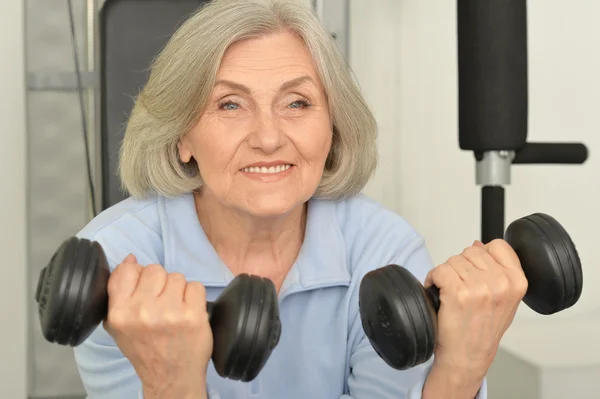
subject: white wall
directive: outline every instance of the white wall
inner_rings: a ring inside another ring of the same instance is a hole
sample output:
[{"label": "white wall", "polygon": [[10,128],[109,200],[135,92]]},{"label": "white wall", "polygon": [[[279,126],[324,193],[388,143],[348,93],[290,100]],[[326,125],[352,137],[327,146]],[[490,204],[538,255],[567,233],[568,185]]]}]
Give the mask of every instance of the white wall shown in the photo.
[{"label": "white wall", "polygon": [[[480,237],[480,188],[475,185],[475,167],[472,153],[460,151],[458,145],[457,91],[456,2],[444,0],[382,0],[377,2],[352,0],[351,63],[381,126],[380,149],[382,156],[379,172],[366,191],[402,214],[426,237],[436,264],[442,262]],[[529,2],[529,90],[530,94],[529,141],[584,141],[590,149],[590,158],[584,166],[513,166],[512,183],[506,190],[506,222],[536,212],[545,212],[557,218],[568,230],[577,246],[584,266],[584,291],[580,303],[558,317],[600,313],[600,290],[595,289],[600,283],[600,255],[597,251],[597,225],[600,219],[596,204],[600,202],[600,166],[597,154],[600,143],[598,115],[600,103],[600,26],[596,22],[600,4],[597,0],[579,0],[576,7],[566,7],[562,0],[546,0],[542,2]],[[516,319],[536,318],[535,314],[523,305]]]},{"label": "white wall", "polygon": [[0,5],[0,173],[0,251],[2,262],[0,269],[0,318],[2,325],[0,332],[0,398],[26,399],[27,395],[27,320],[28,314],[27,303],[26,261],[26,148],[25,105],[24,4],[23,0],[1,0]]},{"label": "white wall", "polygon": [[401,79],[401,71],[405,66],[401,64],[402,58],[401,54],[404,50],[400,44],[402,30],[399,27],[401,4],[405,1],[391,0],[380,0],[376,3],[368,0],[350,0],[350,65],[369,105],[374,113],[379,126],[378,146],[379,154],[378,170],[364,192],[407,217],[400,209],[404,200],[402,190],[404,183],[401,173],[401,150],[405,147],[401,143],[404,138],[402,134],[401,101],[407,89]]}]

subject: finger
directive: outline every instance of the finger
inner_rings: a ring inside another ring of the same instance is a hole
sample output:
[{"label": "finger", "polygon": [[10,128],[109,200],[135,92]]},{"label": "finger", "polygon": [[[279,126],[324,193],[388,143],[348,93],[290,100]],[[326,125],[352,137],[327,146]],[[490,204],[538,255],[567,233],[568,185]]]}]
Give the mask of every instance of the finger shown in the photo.
[{"label": "finger", "polygon": [[201,283],[197,282],[188,282],[185,288],[184,299],[185,303],[193,307],[200,307],[206,310],[206,289]]},{"label": "finger", "polygon": [[474,245],[464,249],[461,255],[471,263],[476,268],[483,271],[492,270],[495,268],[499,267],[496,261],[489,253],[485,246]]},{"label": "finger", "polygon": [[477,240],[475,240],[473,244],[473,246],[475,246],[485,248],[485,246],[481,241]]},{"label": "finger", "polygon": [[137,259],[134,254],[129,254],[123,261],[123,263],[131,263],[138,264]]},{"label": "finger", "polygon": [[455,255],[448,259],[445,263],[452,267],[463,281],[467,280],[469,278],[469,274],[475,269],[475,266],[470,263],[468,259],[461,255]]},{"label": "finger", "polygon": [[504,240],[500,239],[496,239],[485,245],[487,250],[487,251],[496,262],[502,266],[508,269],[517,270],[522,270],[521,262],[513,248]]},{"label": "finger", "polygon": [[111,301],[120,300],[118,299],[131,297],[136,290],[142,269],[142,266],[134,262],[135,256],[131,255],[126,258],[126,261],[116,267],[109,277],[107,289],[108,294]]},{"label": "finger", "polygon": [[187,282],[185,276],[180,273],[172,273],[167,276],[167,279],[163,290],[160,295],[161,297],[173,302],[183,302],[186,289]]},{"label": "finger", "polygon": [[134,295],[154,297],[159,296],[164,288],[167,278],[167,273],[162,266],[155,264],[150,264],[142,269],[137,288]]},{"label": "finger", "polygon": [[448,288],[451,289],[458,286],[462,285],[462,280],[461,278],[453,267],[445,263],[444,263],[431,270],[426,277],[424,286],[427,287],[434,285],[441,291]]}]

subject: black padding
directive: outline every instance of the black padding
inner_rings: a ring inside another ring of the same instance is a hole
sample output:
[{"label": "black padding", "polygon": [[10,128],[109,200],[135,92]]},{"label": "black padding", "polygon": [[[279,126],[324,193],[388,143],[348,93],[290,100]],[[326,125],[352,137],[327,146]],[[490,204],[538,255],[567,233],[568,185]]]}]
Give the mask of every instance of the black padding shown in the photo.
[{"label": "black padding", "polygon": [[538,313],[547,315],[562,311],[574,305],[581,297],[583,280],[581,263],[575,245],[568,234],[558,221],[548,215],[536,213],[512,222],[506,230],[505,239],[512,247],[517,254],[529,283],[527,293],[523,301],[532,309]]},{"label": "black padding", "polygon": [[[440,306],[439,290],[434,285],[425,289],[419,281],[406,269],[393,264],[372,271],[365,275],[361,281],[359,292],[359,306],[363,329],[374,349],[385,362],[393,368],[401,370],[413,367],[425,362],[433,355],[437,333],[437,312]],[[536,213],[512,222],[505,232],[504,239],[513,248],[519,259],[528,283],[528,290],[523,301],[536,312],[547,315],[561,311],[575,305],[581,296],[583,280],[581,263],[574,244],[566,230],[553,218],[544,214]]]},{"label": "black padding", "polygon": [[125,129],[133,104],[133,100],[147,82],[151,62],[159,54],[180,24],[200,6],[207,2],[203,0],[106,0],[101,10],[99,18],[100,40],[100,79],[102,162],[102,210],[107,208],[126,198],[126,194],[122,192],[120,180],[117,175],[118,153]]},{"label": "black padding", "polygon": [[527,33],[527,2],[523,0],[484,1],[480,0],[457,0],[457,7],[459,111],[459,145],[461,149],[481,152],[495,150],[509,150],[522,148],[526,144],[528,119]]},{"label": "black padding", "polygon": [[[50,262],[40,273],[35,298],[38,304],[39,319],[44,337],[50,342],[62,345],[77,346],[84,342],[100,323],[106,318],[108,310],[108,283],[110,272],[104,252],[99,243],[74,237],[65,241],[54,254]],[[280,339],[281,327],[277,294],[273,282],[268,279],[241,273],[223,291],[216,301],[207,303],[214,344],[212,358],[216,371],[223,377],[247,382],[253,380],[263,368]]]}]

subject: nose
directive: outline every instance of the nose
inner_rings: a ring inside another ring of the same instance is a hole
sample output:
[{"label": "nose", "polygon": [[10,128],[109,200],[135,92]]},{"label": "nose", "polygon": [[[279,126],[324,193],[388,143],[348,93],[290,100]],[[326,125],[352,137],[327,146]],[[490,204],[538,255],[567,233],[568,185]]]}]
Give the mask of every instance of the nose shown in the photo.
[{"label": "nose", "polygon": [[250,146],[265,153],[272,153],[282,147],[285,141],[285,137],[272,111],[268,110],[264,110],[257,114],[255,128],[248,140]]}]

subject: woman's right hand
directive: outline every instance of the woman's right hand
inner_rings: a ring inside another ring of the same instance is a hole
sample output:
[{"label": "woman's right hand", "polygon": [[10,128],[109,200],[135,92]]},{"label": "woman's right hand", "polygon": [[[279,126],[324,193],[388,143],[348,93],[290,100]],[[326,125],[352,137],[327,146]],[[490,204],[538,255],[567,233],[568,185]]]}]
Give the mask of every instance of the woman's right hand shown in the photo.
[{"label": "woman's right hand", "polygon": [[206,371],[212,353],[213,339],[206,308],[206,297],[205,288],[198,282],[187,282],[184,276],[179,273],[168,274],[161,265],[140,266],[134,255],[129,255],[111,274],[108,284],[109,305],[104,327],[133,366],[142,383],[145,399],[164,398],[206,398]]}]

